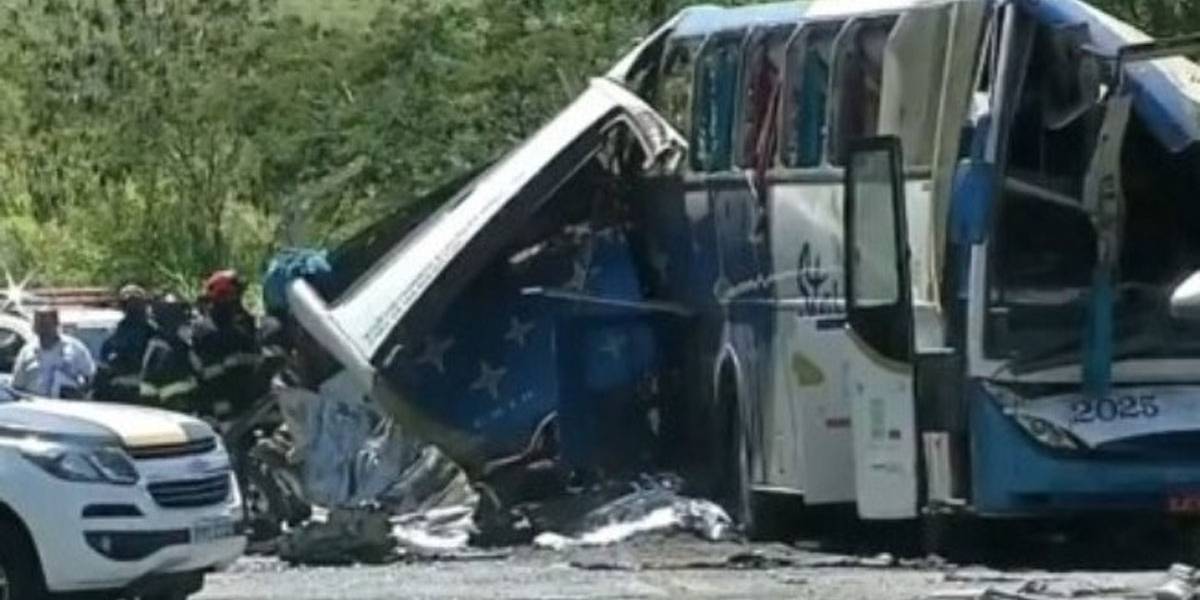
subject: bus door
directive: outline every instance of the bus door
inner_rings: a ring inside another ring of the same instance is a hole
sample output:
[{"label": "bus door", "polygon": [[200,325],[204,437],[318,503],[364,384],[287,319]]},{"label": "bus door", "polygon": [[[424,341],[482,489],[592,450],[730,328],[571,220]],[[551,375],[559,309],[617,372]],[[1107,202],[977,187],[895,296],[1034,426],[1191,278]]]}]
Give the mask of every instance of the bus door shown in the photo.
[{"label": "bus door", "polygon": [[917,517],[918,481],[913,357],[914,352],[912,294],[901,144],[898,138],[890,136],[855,141],[848,146],[844,185],[844,243],[849,347],[845,389],[850,405],[854,452],[856,496],[859,516],[869,519],[901,519]]}]

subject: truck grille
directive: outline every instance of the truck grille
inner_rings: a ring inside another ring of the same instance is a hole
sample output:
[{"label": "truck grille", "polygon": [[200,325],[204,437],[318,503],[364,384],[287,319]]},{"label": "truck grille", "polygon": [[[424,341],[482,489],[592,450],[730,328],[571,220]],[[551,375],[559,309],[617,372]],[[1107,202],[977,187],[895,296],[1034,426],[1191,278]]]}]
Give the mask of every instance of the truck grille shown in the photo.
[{"label": "truck grille", "polygon": [[197,479],[150,483],[148,489],[155,502],[160,506],[166,508],[190,508],[208,506],[223,502],[228,498],[231,488],[231,475],[227,472],[219,475]]},{"label": "truck grille", "polygon": [[148,460],[176,458],[207,453],[213,451],[217,444],[215,436],[178,444],[148,446],[126,449],[130,456],[136,460]]}]

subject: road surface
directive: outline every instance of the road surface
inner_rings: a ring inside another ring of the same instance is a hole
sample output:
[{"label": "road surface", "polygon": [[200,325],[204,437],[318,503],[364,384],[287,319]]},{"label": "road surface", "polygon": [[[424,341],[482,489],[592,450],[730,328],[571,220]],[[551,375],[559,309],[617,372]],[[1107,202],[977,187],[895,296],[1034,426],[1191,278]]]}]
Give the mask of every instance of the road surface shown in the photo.
[{"label": "road surface", "polygon": [[893,561],[869,555],[864,559],[804,550],[782,544],[748,545],[729,543],[714,544],[684,537],[630,543],[609,548],[556,551],[523,548],[450,560],[425,560],[373,567],[293,568],[267,558],[246,558],[228,572],[212,576],[200,600],[378,600],[402,598],[506,600],[511,599],[579,600],[663,598],[782,598],[904,600],[925,598],[938,592],[995,587],[1041,593],[1040,597],[1145,598],[1148,590],[1165,581],[1165,568],[1127,571],[1092,571],[1080,569],[1050,573],[1023,569],[955,568],[928,561]]}]

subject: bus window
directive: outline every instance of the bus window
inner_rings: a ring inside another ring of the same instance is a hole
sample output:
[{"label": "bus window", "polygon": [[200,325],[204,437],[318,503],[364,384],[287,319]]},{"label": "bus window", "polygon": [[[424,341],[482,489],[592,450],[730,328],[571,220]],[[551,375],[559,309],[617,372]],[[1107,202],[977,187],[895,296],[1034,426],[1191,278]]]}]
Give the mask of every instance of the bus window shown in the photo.
[{"label": "bus window", "polygon": [[692,149],[691,158],[693,170],[703,172],[715,172],[729,169],[731,165],[733,123],[737,84],[737,73],[742,38],[734,36],[715,39],[709,42],[702,52],[697,66],[696,87],[691,145]]},{"label": "bus window", "polygon": [[820,166],[822,159],[822,151],[825,146],[827,102],[833,46],[840,24],[812,26],[800,32],[791,43],[787,51],[787,91],[785,99],[783,126],[784,146],[782,157],[784,166],[792,168],[808,168]]},{"label": "bus window", "polygon": [[785,49],[791,29],[778,28],[773,30],[759,30],[753,35],[746,54],[741,94],[741,120],[739,132],[739,166],[747,168],[769,166],[773,160],[775,148],[774,126],[778,102],[779,86],[783,71]]},{"label": "bus window", "polygon": [[701,41],[693,39],[673,42],[667,50],[660,77],[661,84],[658,101],[658,110],[679,132],[691,132],[692,97],[694,88],[695,58]]},{"label": "bus window", "polygon": [[[948,49],[953,41],[950,36],[951,11],[949,7],[938,6],[907,11],[897,21],[890,34],[883,66],[883,93],[878,113],[878,133],[898,136],[903,140],[904,157],[908,166],[921,167],[931,166],[939,140],[937,121],[944,92],[958,97],[971,93],[967,79],[956,77],[962,83],[948,82]],[[952,71],[958,73],[970,68],[972,61]],[[952,143],[949,139],[941,142]]]},{"label": "bus window", "polygon": [[835,48],[833,83],[834,99],[831,121],[833,128],[829,142],[829,155],[835,165],[843,165],[848,143],[852,140],[875,135],[878,131],[882,86],[884,54],[893,19],[853,22],[838,36]]}]

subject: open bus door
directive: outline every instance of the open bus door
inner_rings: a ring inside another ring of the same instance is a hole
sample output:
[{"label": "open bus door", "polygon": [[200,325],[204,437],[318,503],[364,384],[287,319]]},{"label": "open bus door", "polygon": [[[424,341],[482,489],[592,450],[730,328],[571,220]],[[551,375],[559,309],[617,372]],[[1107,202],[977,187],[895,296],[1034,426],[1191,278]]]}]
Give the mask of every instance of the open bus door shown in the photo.
[{"label": "open bus door", "polygon": [[844,212],[847,307],[851,345],[846,361],[846,382],[852,421],[857,508],[860,517],[867,519],[906,519],[918,516],[918,480],[913,358],[914,354],[912,298],[901,145],[898,138],[889,136],[862,140],[850,146],[845,176]]}]

